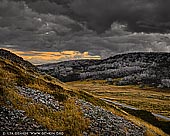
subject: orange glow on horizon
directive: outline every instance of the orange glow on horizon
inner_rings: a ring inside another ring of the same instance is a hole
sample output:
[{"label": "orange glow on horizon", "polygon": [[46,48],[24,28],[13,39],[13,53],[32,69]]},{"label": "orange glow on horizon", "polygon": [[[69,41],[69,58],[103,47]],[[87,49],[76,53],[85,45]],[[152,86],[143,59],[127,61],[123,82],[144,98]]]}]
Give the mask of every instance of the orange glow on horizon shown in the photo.
[{"label": "orange glow on horizon", "polygon": [[9,49],[3,48],[10,51],[16,54],[24,59],[29,61],[34,64],[40,64],[49,63],[53,63],[61,61],[71,60],[86,59],[101,59],[101,57],[99,56],[93,56],[89,55],[89,53],[87,52],[81,53],[78,51],[70,51],[54,52],[47,52],[31,51],[20,51],[12,49]]}]

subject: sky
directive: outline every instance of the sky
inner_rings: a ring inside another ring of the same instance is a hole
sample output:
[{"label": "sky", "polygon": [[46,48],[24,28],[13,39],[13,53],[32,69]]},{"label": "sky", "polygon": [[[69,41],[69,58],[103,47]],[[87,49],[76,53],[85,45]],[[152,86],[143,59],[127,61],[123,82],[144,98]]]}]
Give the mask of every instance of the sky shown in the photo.
[{"label": "sky", "polygon": [[0,48],[5,48],[19,55],[25,59],[28,60],[34,64],[38,64],[51,63],[61,61],[77,59],[101,59],[110,57],[119,53],[146,51],[152,52],[153,51],[170,52],[170,0],[93,0],[20,0],[0,0]]}]

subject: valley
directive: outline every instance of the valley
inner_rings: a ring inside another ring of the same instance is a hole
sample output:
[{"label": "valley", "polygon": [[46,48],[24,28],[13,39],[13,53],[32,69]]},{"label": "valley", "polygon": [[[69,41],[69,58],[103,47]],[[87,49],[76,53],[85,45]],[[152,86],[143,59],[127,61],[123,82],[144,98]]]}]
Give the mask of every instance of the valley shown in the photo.
[{"label": "valley", "polygon": [[117,102],[126,104],[140,109],[145,110],[159,114],[169,117],[170,117],[170,95],[169,90],[164,91],[160,89],[156,89],[151,87],[142,88],[142,89],[138,86],[122,86],[110,85],[104,80],[89,80],[85,81],[82,81],[68,82],[69,85],[80,89],[80,88],[98,97],[99,98],[103,98]]},{"label": "valley", "polygon": [[140,86],[131,85],[123,86],[118,86],[114,84],[110,85],[106,80],[84,80],[86,81],[81,81],[67,82],[67,84],[75,88],[81,89],[95,96],[100,99],[117,106],[129,113],[138,117],[154,125],[155,125],[169,133],[170,119],[170,94],[168,89],[166,90],[150,87],[145,86],[147,87],[140,88]]},{"label": "valley", "polygon": [[[162,88],[149,87],[146,85],[141,88],[136,85],[121,86],[115,85],[121,78],[109,80],[94,80],[88,79],[69,82],[62,82],[56,78],[49,75],[27,61],[16,55],[6,50],[0,49],[0,128],[0,132],[16,131],[23,132],[37,131],[44,132],[52,131],[55,132],[61,132],[60,135],[73,136],[82,136],[119,135],[126,136],[124,135],[141,136],[155,136],[159,135],[164,136],[170,134],[169,129],[169,121],[159,120],[150,112],[152,112],[169,117],[169,88]],[[100,98],[105,98],[109,100],[133,106],[141,110],[126,109],[112,103],[108,103]],[[79,61],[81,66],[83,63],[88,64],[87,60],[83,62]],[[96,61],[91,61],[91,63],[96,63]]]}]

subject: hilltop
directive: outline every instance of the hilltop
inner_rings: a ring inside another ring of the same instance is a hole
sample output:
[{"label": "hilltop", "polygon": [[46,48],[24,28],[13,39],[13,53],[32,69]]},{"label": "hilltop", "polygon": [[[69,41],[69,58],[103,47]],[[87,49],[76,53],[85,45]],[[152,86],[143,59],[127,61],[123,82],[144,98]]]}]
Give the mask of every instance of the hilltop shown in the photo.
[{"label": "hilltop", "polygon": [[46,132],[49,131],[58,131],[59,135],[71,135],[75,136],[84,135],[125,135],[142,136],[144,135],[149,136],[150,134],[155,135],[167,135],[159,129],[129,114],[115,106],[111,104],[106,103],[91,94],[86,92],[83,90],[74,88],[48,75],[44,74],[43,75],[35,70],[34,71],[35,66],[12,53],[5,50],[1,50],[0,65],[0,132],[15,131],[27,131],[25,132],[34,131]]},{"label": "hilltop", "polygon": [[76,61],[78,60],[72,61],[53,64],[48,64],[39,66],[38,68],[47,73],[65,82],[72,81],[90,79],[96,80],[97,79],[102,79],[106,80],[110,78],[113,79],[119,79],[116,84],[119,85],[127,85],[131,84],[140,85],[148,85],[156,87],[165,88],[163,87],[167,88],[170,87],[170,74],[169,70],[170,66],[170,53],[156,52],[134,52],[136,53],[131,53],[119,54],[109,58],[102,60],[98,60],[94,61],[88,60]]},{"label": "hilltop", "polygon": [[25,60],[21,57],[17,56],[17,55],[12,53],[9,51],[2,49],[0,49],[0,58],[9,60],[14,63],[18,63],[16,64],[19,65],[28,69],[31,69],[37,71],[38,70],[34,65],[29,62]]}]

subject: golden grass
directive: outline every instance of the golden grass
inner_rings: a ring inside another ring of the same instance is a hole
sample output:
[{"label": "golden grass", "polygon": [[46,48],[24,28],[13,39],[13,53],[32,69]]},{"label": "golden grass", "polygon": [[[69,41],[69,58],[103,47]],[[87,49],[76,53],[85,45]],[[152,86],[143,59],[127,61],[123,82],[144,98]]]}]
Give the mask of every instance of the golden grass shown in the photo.
[{"label": "golden grass", "polygon": [[159,89],[150,88],[148,87],[144,89],[142,89],[137,86],[120,86],[110,85],[106,84],[104,80],[101,80],[97,81],[79,81],[67,83],[69,85],[75,87],[80,88],[98,97],[99,98],[107,98],[111,100],[116,101],[130,105],[140,109],[145,110],[156,113],[161,114],[165,116],[169,116],[170,118],[170,93],[166,92],[163,92]]},{"label": "golden grass", "polygon": [[[10,108],[10,107],[11,106],[7,104],[7,101],[11,102],[13,106],[12,108],[23,110],[25,111],[27,116],[33,118],[40,124],[49,130],[58,131],[64,131],[65,135],[69,135],[67,136],[73,135],[77,136],[82,135],[82,132],[87,129],[87,128],[89,124],[89,120],[85,118],[84,117],[82,112],[81,111],[79,106],[75,104],[75,97],[71,97],[71,93],[70,95],[71,90],[66,90],[61,87],[58,82],[54,80],[52,81],[56,83],[52,83],[46,79],[42,76],[39,77],[37,73],[37,77],[32,76],[31,73],[26,72],[25,70],[19,67],[18,67],[7,61],[0,61],[0,105],[6,106],[6,107]],[[44,105],[39,103],[35,103],[32,99],[28,98],[25,97],[19,94],[15,88],[18,85],[22,85],[40,90],[55,95],[56,93],[59,97],[65,95],[69,96],[69,97],[60,102],[64,105],[64,110],[58,111],[57,112],[50,108]],[[14,67],[15,71],[13,69]]]},{"label": "golden grass", "polygon": [[[169,104],[169,94],[166,92],[159,92],[159,91],[152,88],[148,88],[144,90],[141,89],[137,86],[121,86],[109,85],[103,80],[96,81],[92,80],[93,81],[90,80],[86,81],[82,81],[68,82],[67,84],[75,88],[83,90],[97,97],[98,98],[106,98],[110,99],[114,101],[117,101],[140,108],[146,110],[153,111],[157,113],[162,113],[162,110],[164,110],[164,115],[163,113],[164,116],[166,112],[170,113],[169,109],[167,107]],[[103,108],[106,108],[116,115],[122,116],[128,120],[129,120],[137,125],[146,129],[146,131],[145,136],[153,136],[160,135],[162,136],[167,135],[160,129],[148,123],[143,120],[133,116],[122,110],[116,106],[112,105],[111,107],[106,106]],[[149,106],[148,102],[149,103],[151,104]],[[164,101],[163,102],[163,103],[160,102]],[[156,104],[155,105],[155,106],[152,105]]]},{"label": "golden grass", "polygon": [[82,113],[80,109],[76,104],[75,106],[75,101],[73,98],[66,101],[65,100],[64,107],[65,107],[64,110],[58,111],[57,112],[46,106],[38,103],[36,103],[30,99],[22,96],[17,93],[14,89],[8,88],[5,90],[6,94],[6,99],[11,102],[15,109],[23,110],[26,112],[27,116],[34,118],[37,122],[49,130],[56,131],[64,131],[66,135],[81,135],[84,130],[88,127],[89,121],[89,120],[84,118]]},{"label": "golden grass", "polygon": [[[115,114],[124,117],[142,127],[146,127],[147,131],[146,136],[149,136],[152,132],[156,133],[160,135],[164,135],[164,133],[159,129],[141,120],[130,115],[119,108],[115,106],[111,106],[98,99],[97,97],[92,96],[92,94],[96,94],[96,90],[101,91],[107,91],[109,87],[110,89],[114,86],[107,86],[103,81],[90,83],[85,81],[81,82],[77,82],[69,83],[70,85],[65,84],[49,76],[50,77],[39,75],[38,73],[28,72],[23,68],[11,63],[12,62],[4,61],[0,59],[0,90],[1,88],[0,95],[0,105],[8,106],[5,101],[10,101],[15,108],[26,111],[27,116],[32,117],[39,123],[50,130],[65,131],[66,136],[72,135],[77,136],[82,135],[82,132],[88,128],[89,120],[84,118],[82,113],[79,107],[75,103],[75,98],[80,98],[90,102],[94,104],[94,105],[98,105],[111,111]],[[51,94],[57,97],[63,95],[69,97],[62,102],[65,107],[65,109],[61,111],[57,112],[54,111],[50,108],[48,108],[44,105],[36,103],[30,99],[22,96],[18,94],[14,87],[14,86],[18,85],[22,85],[40,90]],[[122,87],[118,87],[122,92]],[[129,87],[125,89],[130,89],[130,87]]]}]

